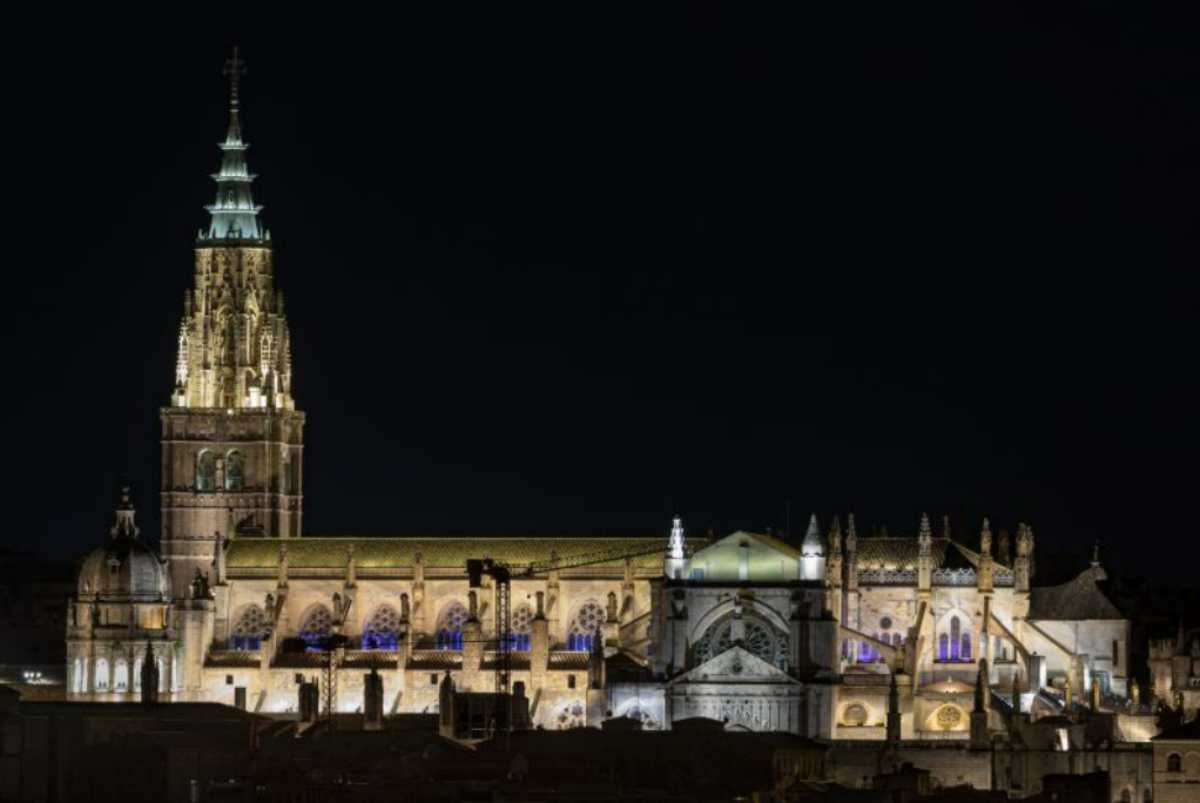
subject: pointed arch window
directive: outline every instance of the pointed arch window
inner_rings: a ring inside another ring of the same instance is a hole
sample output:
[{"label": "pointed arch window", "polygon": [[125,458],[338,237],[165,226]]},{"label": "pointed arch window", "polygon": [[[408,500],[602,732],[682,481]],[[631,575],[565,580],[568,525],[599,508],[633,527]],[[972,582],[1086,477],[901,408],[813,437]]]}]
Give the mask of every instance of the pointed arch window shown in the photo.
[{"label": "pointed arch window", "polygon": [[317,605],[308,613],[300,630],[298,637],[305,642],[309,651],[322,651],[322,641],[332,633],[333,619],[332,615],[328,608],[323,605]]},{"label": "pointed arch window", "polygon": [[511,629],[509,649],[514,652],[529,652],[531,645],[531,624],[533,617],[533,612],[528,604],[521,604],[511,613]]},{"label": "pointed arch window", "polygon": [[949,660],[949,636],[945,632],[939,635],[938,644],[938,661],[945,661]]},{"label": "pointed arch window", "polygon": [[964,632],[961,637],[960,661],[970,662],[972,657],[972,653],[971,636],[969,632]]},{"label": "pointed arch window", "polygon": [[579,608],[568,626],[567,643],[568,650],[590,652],[599,638],[602,626],[606,619],[604,608],[595,600],[587,600]]},{"label": "pointed arch window", "polygon": [[450,650],[461,650],[463,646],[463,638],[462,627],[468,618],[469,614],[465,606],[460,601],[455,601],[448,604],[439,614],[436,632],[436,643],[437,649]]},{"label": "pointed arch window", "polygon": [[244,487],[244,480],[245,458],[241,451],[235,449],[228,452],[225,459],[225,491],[241,491]]},{"label": "pointed arch window", "polygon": [[242,612],[238,618],[231,634],[230,643],[231,648],[235,650],[254,651],[258,650],[268,630],[268,626],[265,613],[262,608],[257,605],[248,605]]},{"label": "pointed arch window", "polygon": [[392,606],[384,604],[377,608],[364,628],[362,639],[362,650],[396,651],[399,647],[400,629],[400,616]]},{"label": "pointed arch window", "polygon": [[215,485],[216,471],[214,454],[210,450],[204,449],[197,455],[196,466],[195,488],[199,492],[210,492],[216,490]]}]

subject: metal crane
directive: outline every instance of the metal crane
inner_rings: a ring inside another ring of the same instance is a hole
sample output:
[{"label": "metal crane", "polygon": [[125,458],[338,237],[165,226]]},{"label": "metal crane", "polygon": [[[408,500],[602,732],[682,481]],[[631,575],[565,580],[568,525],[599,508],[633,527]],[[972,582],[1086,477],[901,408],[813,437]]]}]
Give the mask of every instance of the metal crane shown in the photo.
[{"label": "metal crane", "polygon": [[506,694],[510,692],[511,656],[510,584],[512,576],[533,577],[558,569],[575,568],[618,560],[628,559],[662,551],[662,543],[656,543],[652,546],[643,545],[594,551],[566,557],[553,557],[547,560],[514,566],[488,558],[482,559],[468,559],[466,565],[470,588],[481,587],[483,575],[491,577],[496,585],[495,620],[496,646],[496,693]]}]

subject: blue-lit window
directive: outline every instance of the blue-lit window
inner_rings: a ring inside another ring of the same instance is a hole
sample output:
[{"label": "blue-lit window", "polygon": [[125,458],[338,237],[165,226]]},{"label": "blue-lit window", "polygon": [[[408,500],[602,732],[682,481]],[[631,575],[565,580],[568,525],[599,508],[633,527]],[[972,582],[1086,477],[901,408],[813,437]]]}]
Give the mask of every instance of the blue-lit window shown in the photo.
[{"label": "blue-lit window", "polygon": [[461,630],[452,630],[444,629],[437,632],[435,641],[437,650],[461,650],[463,647],[463,635]]},{"label": "blue-lit window", "polygon": [[468,618],[469,614],[465,606],[461,602],[455,601],[445,606],[439,615],[435,637],[436,649],[453,650],[461,650],[463,646],[463,638],[462,627]]},{"label": "blue-lit window", "polygon": [[946,633],[942,633],[939,637],[938,644],[938,661],[947,661],[949,658],[949,637]]},{"label": "blue-lit window", "polygon": [[508,643],[508,649],[512,652],[529,652],[531,645],[531,625],[534,615],[530,606],[523,602],[513,610],[510,617],[510,637]]},{"label": "blue-lit window", "polygon": [[268,631],[268,625],[264,611],[260,606],[251,604],[243,608],[236,621],[231,633],[230,642],[231,649],[245,651],[255,651],[260,649],[263,638]]},{"label": "blue-lit window", "polygon": [[362,639],[362,650],[395,651],[399,649],[399,640],[397,634],[385,633],[364,633]]},{"label": "blue-lit window", "polygon": [[590,652],[593,648],[595,641],[595,635],[587,633],[572,633],[568,635],[567,650]]},{"label": "blue-lit window", "polygon": [[381,605],[373,614],[364,627],[362,639],[362,649],[367,650],[395,651],[399,648],[400,622],[400,616],[391,605]]},{"label": "blue-lit window", "polygon": [[578,608],[567,629],[568,634],[567,645],[569,650],[580,651],[591,651],[607,618],[605,610],[596,600],[587,600]]},{"label": "blue-lit window", "polygon": [[323,605],[314,606],[304,619],[298,636],[307,646],[307,651],[322,651],[322,642],[332,633],[333,618],[328,608]]}]

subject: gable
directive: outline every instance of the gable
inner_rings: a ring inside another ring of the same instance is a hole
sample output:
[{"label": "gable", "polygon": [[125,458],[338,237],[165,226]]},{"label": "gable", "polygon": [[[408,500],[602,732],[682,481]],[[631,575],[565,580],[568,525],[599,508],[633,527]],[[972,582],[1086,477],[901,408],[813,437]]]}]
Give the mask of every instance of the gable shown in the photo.
[{"label": "gable", "polygon": [[796,580],[799,576],[799,551],[784,542],[769,536],[739,531],[720,539],[698,551],[692,557],[690,563],[692,579],[720,581],[767,581]]},{"label": "gable", "polygon": [[724,683],[782,683],[798,685],[796,680],[781,670],[739,646],[734,645],[722,653],[695,667],[670,681],[668,685],[705,682]]}]

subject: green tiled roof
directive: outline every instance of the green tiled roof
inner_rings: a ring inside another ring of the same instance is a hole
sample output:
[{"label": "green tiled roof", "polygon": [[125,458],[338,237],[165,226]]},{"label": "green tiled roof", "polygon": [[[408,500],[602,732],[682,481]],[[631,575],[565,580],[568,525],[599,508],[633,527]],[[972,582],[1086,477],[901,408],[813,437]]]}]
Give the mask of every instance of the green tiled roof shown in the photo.
[{"label": "green tiled roof", "polygon": [[[667,540],[664,535],[645,537],[597,538],[547,537],[416,537],[412,538],[334,537],[306,537],[283,541],[276,539],[236,537],[230,543],[225,562],[229,569],[278,568],[280,543],[287,543],[289,568],[340,568],[346,565],[348,547],[353,544],[357,568],[361,569],[410,567],[419,552],[426,567],[464,568],[468,558],[490,558],[514,565],[549,560],[552,550],[561,558],[610,550],[651,548],[660,543],[665,552]],[[634,568],[654,569],[662,566],[663,555],[658,551],[632,558]],[[621,566],[623,561],[611,560],[591,565]]]}]

